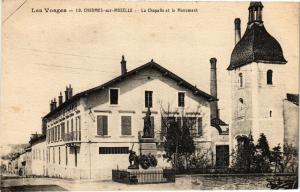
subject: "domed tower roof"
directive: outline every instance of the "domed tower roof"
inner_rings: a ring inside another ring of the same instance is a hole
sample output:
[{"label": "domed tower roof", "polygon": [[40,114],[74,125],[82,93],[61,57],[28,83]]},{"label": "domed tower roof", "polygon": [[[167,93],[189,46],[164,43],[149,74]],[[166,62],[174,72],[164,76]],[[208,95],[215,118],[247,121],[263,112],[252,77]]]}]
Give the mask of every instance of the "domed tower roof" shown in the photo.
[{"label": "domed tower roof", "polygon": [[235,46],[231,55],[231,59],[230,64],[227,70],[232,70],[237,68],[248,64],[254,62],[258,63],[275,64],[283,64],[287,63],[283,55],[282,49],[278,41],[267,32],[263,24],[262,17],[262,12],[263,6],[261,2],[251,2],[249,8],[249,20],[247,28],[241,40]]}]

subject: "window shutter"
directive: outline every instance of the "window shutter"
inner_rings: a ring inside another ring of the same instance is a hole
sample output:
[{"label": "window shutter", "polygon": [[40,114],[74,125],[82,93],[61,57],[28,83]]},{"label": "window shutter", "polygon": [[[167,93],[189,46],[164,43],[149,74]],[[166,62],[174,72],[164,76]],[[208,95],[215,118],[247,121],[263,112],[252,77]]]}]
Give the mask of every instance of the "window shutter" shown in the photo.
[{"label": "window shutter", "polygon": [[149,94],[149,107],[152,108],[152,91],[150,91]]},{"label": "window shutter", "polygon": [[202,117],[199,117],[198,120],[198,135],[201,136],[203,135],[202,124]]},{"label": "window shutter", "polygon": [[60,125],[58,125],[58,140],[60,140]]},{"label": "window shutter", "polygon": [[97,116],[97,135],[106,135],[108,134],[107,125],[107,116],[105,116],[99,115],[101,116]]},{"label": "window shutter", "polygon": [[61,125],[61,137],[63,141],[65,138],[65,125],[63,122]]},{"label": "window shutter", "polygon": [[121,134],[124,135],[131,135],[131,116],[122,116],[121,119]]}]

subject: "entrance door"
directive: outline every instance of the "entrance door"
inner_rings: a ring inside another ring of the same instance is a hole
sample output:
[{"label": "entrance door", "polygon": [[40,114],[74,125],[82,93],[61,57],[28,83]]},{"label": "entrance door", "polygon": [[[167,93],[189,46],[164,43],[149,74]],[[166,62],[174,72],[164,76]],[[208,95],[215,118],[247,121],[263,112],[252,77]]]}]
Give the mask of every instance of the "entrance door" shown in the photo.
[{"label": "entrance door", "polygon": [[224,168],[229,166],[229,145],[217,145],[216,148],[216,167],[220,168]]}]

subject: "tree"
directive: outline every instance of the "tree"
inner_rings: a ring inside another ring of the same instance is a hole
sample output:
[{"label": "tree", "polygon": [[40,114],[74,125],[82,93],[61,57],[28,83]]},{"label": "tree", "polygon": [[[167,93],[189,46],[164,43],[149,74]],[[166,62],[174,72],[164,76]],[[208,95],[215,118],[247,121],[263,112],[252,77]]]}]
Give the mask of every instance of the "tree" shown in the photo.
[{"label": "tree", "polygon": [[163,126],[166,131],[162,131],[164,139],[164,149],[166,153],[164,156],[168,161],[172,161],[173,166],[176,168],[178,167],[178,159],[184,159],[184,168],[187,168],[189,166],[189,162],[191,155],[195,153],[195,146],[192,133],[194,132],[196,121],[196,117],[188,117],[183,113],[179,116],[175,117],[174,113],[171,113],[168,106],[168,111],[162,110],[162,122]]},{"label": "tree", "polygon": [[283,171],[281,170],[283,157],[282,155],[281,148],[280,144],[279,144],[273,148],[270,155],[270,161],[274,163],[274,172],[277,173],[277,171]]},{"label": "tree", "polygon": [[248,137],[246,136],[241,136],[237,138],[237,145],[235,149],[232,154],[233,158],[232,166],[233,170],[237,171],[238,172],[246,172],[248,173],[253,171],[255,155],[255,147],[251,133],[250,133]]},{"label": "tree", "polygon": [[[191,155],[195,152],[195,147],[193,138],[190,131],[192,128],[193,127],[192,122],[189,121],[188,118],[183,118],[183,120],[181,128],[179,129],[183,130],[181,132],[180,130],[181,136],[179,139],[179,154],[185,157],[185,168],[189,167],[188,160]],[[180,127],[180,122],[176,122],[179,123],[179,127]]]},{"label": "tree", "polygon": [[266,136],[262,133],[261,133],[256,146],[255,159],[254,157],[255,171],[257,172],[266,173],[264,172],[269,172],[271,171],[270,166],[270,151],[268,142]]},{"label": "tree", "polygon": [[298,172],[298,155],[297,148],[295,147],[291,144],[284,144],[283,149],[283,155],[282,170],[284,172]]}]

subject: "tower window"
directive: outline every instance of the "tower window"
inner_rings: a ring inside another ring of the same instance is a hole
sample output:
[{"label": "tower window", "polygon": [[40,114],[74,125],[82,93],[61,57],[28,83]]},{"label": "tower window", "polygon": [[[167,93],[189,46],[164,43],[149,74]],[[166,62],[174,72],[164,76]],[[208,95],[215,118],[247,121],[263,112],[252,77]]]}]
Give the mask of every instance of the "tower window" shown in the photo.
[{"label": "tower window", "polygon": [[267,73],[267,83],[268,85],[272,85],[273,84],[272,80],[273,72],[272,70],[268,70]]},{"label": "tower window", "polygon": [[239,73],[239,87],[242,88],[243,86],[243,74],[241,73]]},{"label": "tower window", "polygon": [[269,113],[270,117],[272,117],[272,111],[271,109]]}]

